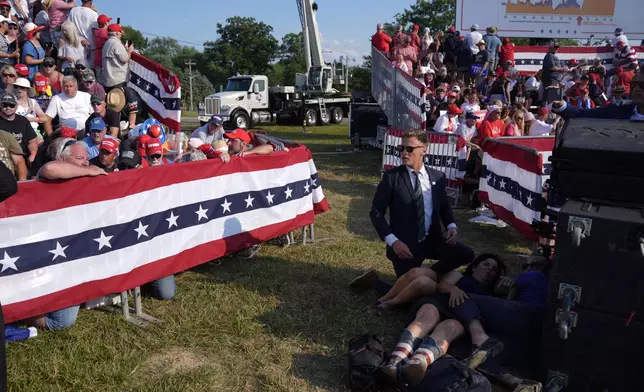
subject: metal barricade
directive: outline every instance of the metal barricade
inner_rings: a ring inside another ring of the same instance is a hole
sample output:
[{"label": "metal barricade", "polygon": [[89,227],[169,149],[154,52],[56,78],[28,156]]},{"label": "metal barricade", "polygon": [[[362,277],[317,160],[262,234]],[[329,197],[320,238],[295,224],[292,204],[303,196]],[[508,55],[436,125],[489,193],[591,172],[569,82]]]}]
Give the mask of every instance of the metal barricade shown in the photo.
[{"label": "metal barricade", "polygon": [[[462,136],[453,134],[431,132],[427,132],[429,140],[429,147],[427,153],[424,158],[425,165],[429,167],[445,174],[447,182],[447,191],[448,197],[454,199],[454,204],[458,205],[462,191],[463,183],[463,179],[465,172],[465,162],[467,158],[467,149]],[[383,172],[402,164],[400,153],[396,150],[396,146],[401,145],[404,131],[396,129],[389,129],[384,139],[382,169]]]}]

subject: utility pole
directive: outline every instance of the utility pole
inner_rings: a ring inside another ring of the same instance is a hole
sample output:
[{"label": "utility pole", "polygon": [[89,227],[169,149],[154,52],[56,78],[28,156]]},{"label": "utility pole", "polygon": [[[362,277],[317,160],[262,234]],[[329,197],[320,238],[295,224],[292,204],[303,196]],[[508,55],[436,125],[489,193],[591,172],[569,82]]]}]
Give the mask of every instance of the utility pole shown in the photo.
[{"label": "utility pole", "polygon": [[192,75],[192,66],[196,66],[196,62],[193,62],[195,61],[191,59],[185,62],[185,63],[189,68],[189,78],[190,98],[190,108],[191,112],[194,112],[193,91],[193,78],[196,77]]},{"label": "utility pole", "polygon": [[351,61],[355,63],[357,59],[353,58],[353,59],[348,56],[340,56],[339,60],[343,65],[343,73],[345,89],[345,93],[347,93],[349,88],[349,62]]}]

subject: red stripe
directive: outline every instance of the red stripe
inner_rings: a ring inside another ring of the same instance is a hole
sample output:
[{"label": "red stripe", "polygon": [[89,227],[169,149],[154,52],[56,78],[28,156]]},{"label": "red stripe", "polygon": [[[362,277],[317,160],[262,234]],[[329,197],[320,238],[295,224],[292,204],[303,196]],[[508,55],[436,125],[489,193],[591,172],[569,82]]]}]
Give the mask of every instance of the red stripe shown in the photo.
[{"label": "red stripe", "polygon": [[136,269],[127,274],[96,281],[86,283],[48,295],[18,303],[2,306],[5,323],[9,323],[44,314],[61,309],[112,293],[118,293],[157,279],[177,273],[246,248],[251,245],[263,242],[314,222],[314,213],[311,211],[297,216],[291,220],[262,227],[258,229],[222,239],[217,240],[186,250],[175,256],[162,259]]},{"label": "red stripe", "polygon": [[540,152],[552,151],[554,147],[555,140],[555,136],[542,136],[538,137],[527,137],[505,138],[498,138],[501,140],[509,142],[513,144],[519,145],[532,148]]},{"label": "red stripe", "polygon": [[233,157],[228,164],[213,160],[176,164],[167,166],[146,168],[114,173],[104,176],[92,178],[81,178],[53,183],[46,183],[35,181],[19,183],[18,196],[11,198],[0,204],[0,218],[26,215],[45,212],[64,208],[107,200],[119,199],[131,195],[174,184],[210,178],[234,173],[283,168],[298,163],[307,162],[311,156],[310,151],[302,146],[287,151],[276,152],[268,156],[250,156],[242,158]]},{"label": "red stripe", "polygon": [[512,226],[522,235],[530,240],[537,241],[538,237],[534,228],[529,224],[519,219],[510,211],[501,206],[495,205],[489,201],[489,196],[487,192],[479,192],[479,200],[488,206],[496,216],[496,217]]},{"label": "red stripe", "polygon": [[[581,46],[577,47],[560,47],[557,54],[588,54],[611,53],[615,50],[611,47],[602,46],[600,47],[586,47]],[[548,46],[515,46],[515,55],[523,52],[542,53],[545,55],[548,51]],[[644,46],[631,46],[638,52],[644,52]]]},{"label": "red stripe", "polygon": [[507,162],[512,163],[525,170],[536,174],[541,175],[543,168],[539,164],[539,156],[536,150],[531,148],[527,149],[518,148],[516,145],[496,142],[494,139],[488,139],[484,142],[483,149],[484,153],[485,153],[496,159]]},{"label": "red stripe", "polygon": [[180,122],[168,117],[164,117],[158,114],[155,110],[151,108],[149,104],[148,105],[148,110],[149,114],[150,114],[160,122],[165,125],[170,129],[178,132],[182,129],[181,128]]},{"label": "red stripe", "polygon": [[314,213],[317,215],[321,214],[330,210],[331,209],[326,198],[326,196],[324,199],[317,203],[313,203]]},{"label": "red stripe", "polygon": [[131,60],[143,66],[143,67],[156,74],[164,89],[167,94],[173,94],[177,91],[170,91],[166,86],[162,78],[172,78],[174,82],[175,88],[178,90],[180,87],[180,83],[178,78],[175,73],[158,63],[151,60],[136,52],[133,51]]}]

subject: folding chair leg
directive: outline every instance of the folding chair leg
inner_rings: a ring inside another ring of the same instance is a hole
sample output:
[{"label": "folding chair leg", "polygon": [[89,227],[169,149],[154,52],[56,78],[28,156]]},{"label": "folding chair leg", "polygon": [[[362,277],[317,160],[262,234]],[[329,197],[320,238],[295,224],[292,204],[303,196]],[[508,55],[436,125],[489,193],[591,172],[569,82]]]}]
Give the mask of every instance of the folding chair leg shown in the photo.
[{"label": "folding chair leg", "polygon": [[[128,291],[121,292],[121,306],[122,314],[126,321],[130,323],[143,328],[147,327],[151,323],[159,323],[162,321],[143,312],[140,288],[137,286],[133,291],[134,301],[135,305],[134,309],[129,307],[128,298]],[[135,312],[132,316],[131,312]]]},{"label": "folding chair leg", "polygon": [[302,245],[306,245],[307,241],[307,228],[305,225],[303,228],[302,226],[301,237]]}]

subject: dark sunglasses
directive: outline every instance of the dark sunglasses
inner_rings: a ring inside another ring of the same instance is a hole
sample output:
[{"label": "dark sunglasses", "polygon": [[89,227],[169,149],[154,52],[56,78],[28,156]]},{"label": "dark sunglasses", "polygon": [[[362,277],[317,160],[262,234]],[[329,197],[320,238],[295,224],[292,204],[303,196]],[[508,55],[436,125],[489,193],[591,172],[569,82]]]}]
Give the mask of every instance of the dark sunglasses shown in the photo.
[{"label": "dark sunglasses", "polygon": [[10,25],[9,28],[9,29],[16,30],[18,29],[18,27],[14,25]]},{"label": "dark sunglasses", "polygon": [[412,153],[415,149],[419,148],[423,148],[425,146],[407,146],[400,145],[396,146],[396,151],[400,152],[401,154],[404,150],[405,151],[409,153]]},{"label": "dark sunglasses", "polygon": [[162,155],[160,154],[153,154],[155,155],[151,155],[150,158],[154,160],[158,160],[161,159]]},{"label": "dark sunglasses", "polygon": [[16,104],[8,103],[3,103],[0,105],[4,108],[15,108],[16,106]]},{"label": "dark sunglasses", "polygon": [[18,76],[11,74],[3,73],[2,76],[4,77],[8,77],[6,78],[11,77],[15,78]]},{"label": "dark sunglasses", "polygon": [[103,102],[92,102],[91,105],[94,106],[98,106],[103,104]]},{"label": "dark sunglasses", "polygon": [[99,152],[102,154],[106,155],[110,155],[116,152],[111,152],[107,150],[103,149],[102,148]]}]

